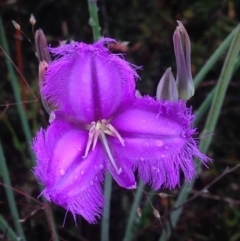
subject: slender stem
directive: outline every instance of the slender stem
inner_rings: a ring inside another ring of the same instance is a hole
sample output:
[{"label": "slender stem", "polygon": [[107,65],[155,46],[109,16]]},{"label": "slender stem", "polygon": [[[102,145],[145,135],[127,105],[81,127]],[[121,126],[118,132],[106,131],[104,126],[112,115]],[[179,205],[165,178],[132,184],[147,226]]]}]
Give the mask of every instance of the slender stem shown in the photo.
[{"label": "slender stem", "polygon": [[0,143],[0,166],[4,183],[5,184],[9,187],[5,187],[5,189],[7,196],[8,201],[15,228],[19,237],[21,237],[21,240],[26,240],[21,223],[18,221],[20,220],[16,204],[13,192],[11,188],[11,183],[7,166],[2,147],[1,140]]},{"label": "slender stem", "polygon": [[89,23],[92,28],[93,33],[93,37],[94,41],[95,41],[99,40],[101,36],[100,32],[101,28],[100,29],[98,14],[97,0],[88,0],[88,7],[90,15]]},{"label": "slender stem", "polygon": [[[104,204],[103,216],[101,224],[101,241],[108,241],[109,239],[109,234],[110,210],[111,197],[112,183],[112,178],[109,172],[108,174],[107,172],[106,176],[104,188],[105,206]],[[110,150],[108,144],[105,134],[101,134],[101,140],[108,156],[111,161],[111,163],[117,172],[118,172],[118,168],[116,166],[115,162],[113,158]]]},{"label": "slender stem", "polygon": [[105,206],[104,204],[103,216],[101,224],[101,241],[109,241],[109,235],[110,217],[110,204],[111,200],[112,182],[112,178],[110,174],[111,173],[107,173],[106,175],[104,188]]},{"label": "slender stem", "polygon": [[[225,97],[226,91],[234,70],[234,65],[240,50],[240,25],[238,25],[236,29],[235,35],[230,47],[223,66],[215,92],[211,106],[205,126],[203,131],[200,135],[205,135],[210,133],[214,133],[217,121],[219,117],[223,101]],[[175,228],[178,220],[182,212],[182,208],[179,208],[171,213],[170,218],[171,226],[168,221],[167,227],[162,233],[159,241],[165,241],[170,237],[171,233],[171,227]],[[185,202],[195,182],[195,178],[190,184],[185,182],[183,186],[176,202],[175,207],[180,205]],[[199,149],[204,153],[206,153],[211,143],[212,137],[210,136],[209,138],[205,138],[200,141]],[[202,165],[198,162],[198,173],[201,173]]]},{"label": "slender stem", "polygon": [[145,185],[143,182],[140,182],[138,185],[138,186],[134,200],[134,201],[130,210],[131,210],[130,213],[127,224],[126,230],[124,236],[123,241],[127,241],[131,239],[133,234],[132,233],[132,228],[134,224],[136,219],[137,209],[138,207],[143,194],[143,190]]},{"label": "slender stem", "polygon": [[3,240],[7,239],[8,240],[15,241],[19,241],[19,238],[4,219],[2,215],[0,215],[0,230],[2,230],[3,234]]}]

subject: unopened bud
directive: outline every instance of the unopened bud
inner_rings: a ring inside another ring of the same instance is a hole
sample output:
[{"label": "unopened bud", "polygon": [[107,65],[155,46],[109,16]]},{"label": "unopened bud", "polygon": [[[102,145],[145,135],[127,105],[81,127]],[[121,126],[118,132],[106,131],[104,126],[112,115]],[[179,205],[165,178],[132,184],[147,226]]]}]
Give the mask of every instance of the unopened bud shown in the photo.
[{"label": "unopened bud", "polygon": [[22,28],[20,26],[16,21],[12,20],[13,26],[14,24],[15,29],[20,30]]},{"label": "unopened bud", "polygon": [[183,25],[180,21],[177,21],[179,26],[177,28],[174,33],[173,37],[175,56],[176,57],[177,71],[176,82],[180,99],[187,100],[191,98],[194,94],[194,85],[191,72],[191,46],[189,37],[186,30]]},{"label": "unopened bud", "polygon": [[175,102],[178,101],[178,93],[175,79],[171,71],[171,68],[168,68],[160,80],[157,88],[156,99],[159,100],[170,100]]},{"label": "unopened bud", "polygon": [[49,63],[51,59],[50,56],[48,49],[47,42],[46,38],[42,30],[40,29],[35,32],[35,45],[38,58],[40,62],[42,61],[46,61],[44,62]]}]

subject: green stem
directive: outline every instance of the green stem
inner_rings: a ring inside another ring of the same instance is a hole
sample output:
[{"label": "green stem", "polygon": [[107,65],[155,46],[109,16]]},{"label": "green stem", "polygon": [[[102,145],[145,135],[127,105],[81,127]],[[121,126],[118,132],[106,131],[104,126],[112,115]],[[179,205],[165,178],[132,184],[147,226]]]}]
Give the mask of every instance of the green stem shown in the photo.
[{"label": "green stem", "polygon": [[[229,82],[232,76],[234,69],[234,65],[240,50],[240,25],[238,25],[236,29],[235,35],[230,47],[223,66],[216,89],[214,92],[214,96],[204,129],[200,136],[202,136],[210,133],[214,133],[215,127],[220,114],[220,112]],[[185,182],[183,186],[174,207],[180,206],[183,202],[184,203],[188,196],[194,184],[196,179],[194,179],[190,184]],[[174,229],[180,216],[182,212],[182,208],[179,208],[171,213],[170,217],[171,225]],[[206,153],[210,145],[212,139],[212,135],[210,137],[202,139],[200,142],[199,148],[202,153]],[[167,227],[162,233],[159,241],[166,241],[171,235],[171,231],[169,221]],[[198,162],[198,172],[200,175],[202,165]]]},{"label": "green stem", "polygon": [[21,237],[21,240],[27,241],[26,240],[21,223],[18,221],[20,220],[16,204],[13,192],[11,188],[11,183],[7,166],[2,147],[1,140],[0,142],[0,166],[4,183],[6,185],[5,188],[5,189],[7,196],[8,201],[10,208],[11,213],[15,228],[19,237]]},{"label": "green stem", "polygon": [[145,185],[143,182],[140,182],[138,185],[138,187],[135,196],[134,201],[130,210],[131,210],[130,213],[128,220],[126,229],[125,234],[123,240],[123,241],[127,241],[131,239],[132,237],[132,228],[134,224],[136,219],[137,209],[138,207],[143,194],[143,190]]},{"label": "green stem", "polygon": [[93,37],[94,41],[95,41],[99,40],[101,36],[100,31],[101,29],[99,23],[98,12],[98,8],[96,3],[97,1],[92,0],[88,0],[88,7],[90,15],[89,23],[92,28],[93,33]]},{"label": "green stem", "polygon": [[110,204],[111,200],[112,182],[112,178],[110,174],[111,173],[107,173],[106,175],[104,188],[105,206],[104,204],[103,216],[101,224],[101,241],[109,241],[109,234],[110,216]]}]

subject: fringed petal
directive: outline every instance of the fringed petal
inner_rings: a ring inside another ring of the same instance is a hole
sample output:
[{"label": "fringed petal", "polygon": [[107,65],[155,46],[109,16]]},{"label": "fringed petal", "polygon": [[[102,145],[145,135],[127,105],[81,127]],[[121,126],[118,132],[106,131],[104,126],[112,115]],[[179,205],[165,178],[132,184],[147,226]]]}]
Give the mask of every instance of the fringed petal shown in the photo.
[{"label": "fringed petal", "polygon": [[132,66],[122,58],[120,56],[109,53],[109,50],[103,45],[113,40],[109,39],[102,39],[93,45],[89,45],[82,43],[76,43],[64,45],[50,50],[55,55],[61,56],[53,62],[49,64],[48,70],[46,76],[45,84],[42,89],[42,94],[48,101],[58,107],[59,109],[77,117],[83,121],[89,122],[99,119],[107,119],[117,110],[124,100],[130,96],[134,96],[135,92],[135,79],[139,77],[135,71],[136,67]]},{"label": "fringed petal", "polygon": [[116,156],[122,164],[130,162],[137,171],[140,178],[145,182],[151,184],[153,188],[158,189],[161,187],[173,188],[180,183],[180,170],[182,170],[187,180],[191,180],[196,175],[193,157],[197,157],[204,163],[210,160],[198,150],[197,145],[192,136],[196,131],[192,127],[193,116],[190,109],[186,107],[186,104],[182,101],[175,102],[165,101],[159,101],[157,102],[149,97],[139,98],[134,101],[129,101],[128,105],[122,107],[114,118],[111,123],[118,131],[121,136],[125,141],[125,146],[121,145],[116,138],[111,138],[111,144]]},{"label": "fringed petal", "polygon": [[40,181],[45,185],[45,189],[42,194],[50,201],[52,201],[69,211],[74,215],[79,214],[83,216],[88,222],[92,223],[96,222],[96,217],[100,217],[102,212],[103,203],[104,201],[101,186],[106,168],[104,163],[106,156],[98,142],[94,152],[89,153],[86,159],[82,158],[85,150],[88,134],[88,132],[77,129],[70,124],[56,119],[44,133],[41,129],[34,141],[33,148],[37,157],[37,165],[34,169],[35,174]]}]

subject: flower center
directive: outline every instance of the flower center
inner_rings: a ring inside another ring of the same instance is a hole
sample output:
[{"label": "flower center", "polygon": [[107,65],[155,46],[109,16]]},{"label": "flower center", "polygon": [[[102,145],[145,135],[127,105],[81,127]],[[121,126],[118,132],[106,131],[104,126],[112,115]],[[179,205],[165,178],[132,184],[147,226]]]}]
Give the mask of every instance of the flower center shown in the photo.
[{"label": "flower center", "polygon": [[118,132],[107,120],[103,119],[96,122],[92,122],[89,129],[89,135],[88,140],[83,158],[86,158],[88,154],[91,147],[92,147],[92,151],[94,151],[97,143],[98,138],[100,135],[100,138],[104,145],[107,152],[109,148],[106,148],[107,143],[106,140],[105,134],[107,134],[116,137],[124,147],[124,140],[120,135]]},{"label": "flower center", "polygon": [[83,158],[86,158],[88,154],[91,147],[92,147],[92,151],[94,151],[97,143],[98,137],[99,137],[102,142],[102,143],[109,158],[111,163],[118,174],[120,174],[122,170],[117,165],[111,153],[105,134],[107,134],[115,137],[119,140],[123,147],[125,142],[118,132],[107,120],[103,119],[96,122],[92,122],[89,129],[89,135],[85,151]]}]

